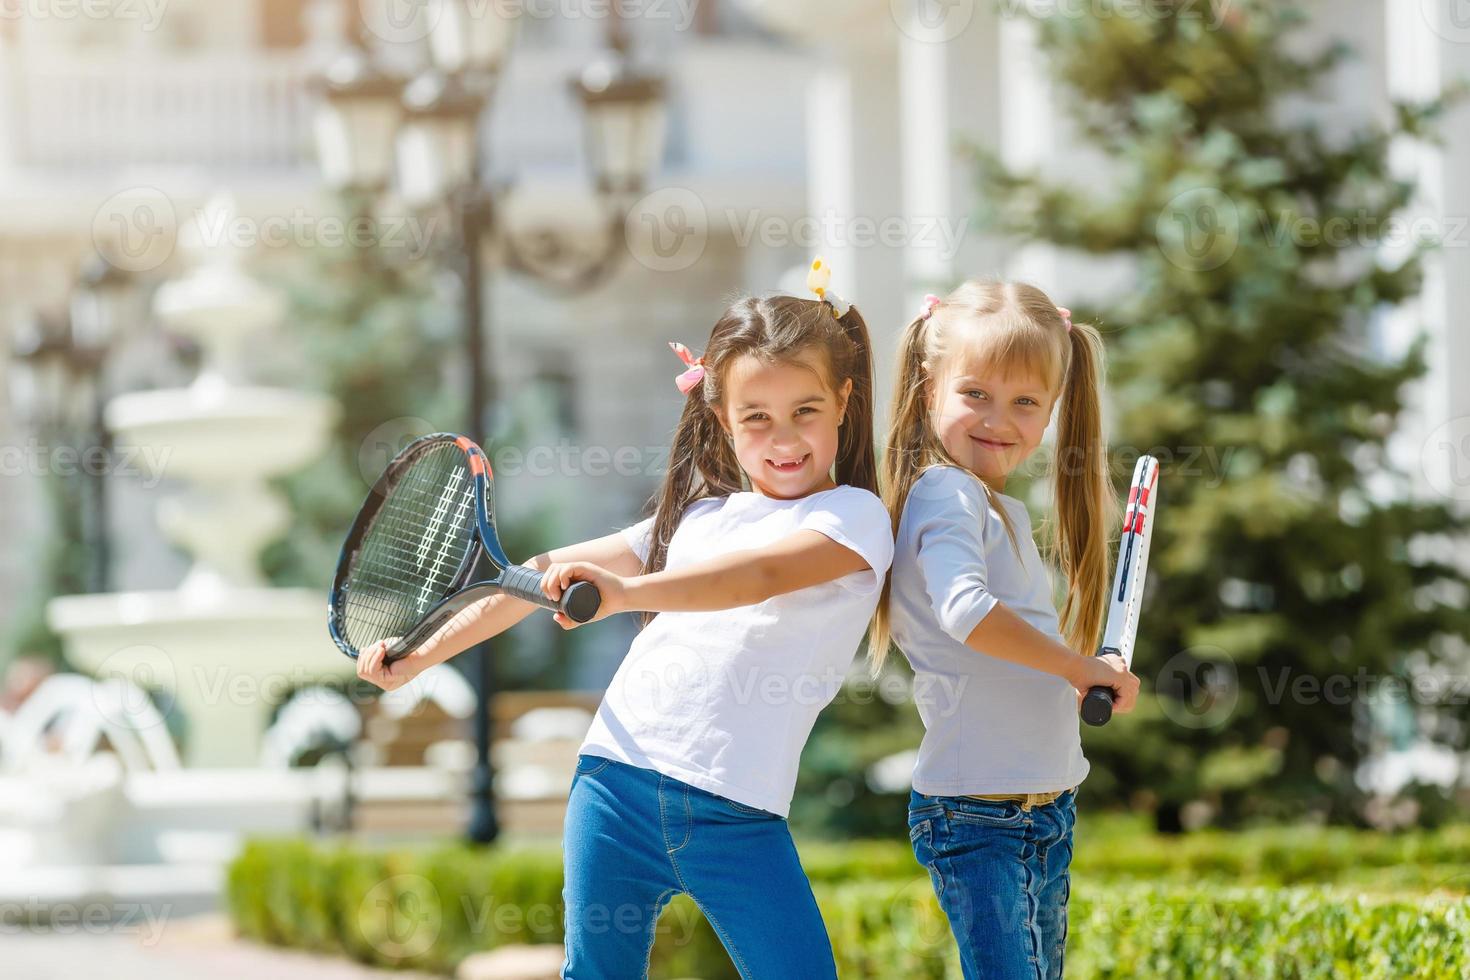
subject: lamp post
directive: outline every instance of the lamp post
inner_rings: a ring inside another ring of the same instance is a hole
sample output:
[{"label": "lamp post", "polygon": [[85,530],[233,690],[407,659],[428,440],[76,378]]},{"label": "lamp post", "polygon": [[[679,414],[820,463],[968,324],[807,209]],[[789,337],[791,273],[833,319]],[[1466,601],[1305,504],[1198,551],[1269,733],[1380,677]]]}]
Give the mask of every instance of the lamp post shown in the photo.
[{"label": "lamp post", "polygon": [[70,325],[65,319],[37,315],[19,324],[13,339],[10,359],[11,373],[8,386],[17,419],[25,426],[36,429],[47,442],[69,427],[71,421],[66,409],[70,339]]},{"label": "lamp post", "polygon": [[81,586],[91,592],[106,592],[109,584],[110,552],[106,494],[107,462],[111,455],[110,436],[103,422],[102,376],[108,354],[117,339],[141,317],[143,291],[136,276],[95,255],[83,267],[71,297],[68,316],[40,316],[18,331],[12,350],[13,374],[11,386],[18,415],[43,434],[44,443],[80,434],[85,445],[78,454],[82,474],[86,479],[85,503],[81,517],[88,568]]},{"label": "lamp post", "polygon": [[[493,406],[494,392],[485,368],[484,279],[481,260],[484,238],[491,212],[488,192],[480,185],[481,160],[479,122],[489,82],[482,77],[474,89],[460,75],[431,70],[414,79],[404,91],[407,112],[398,138],[399,188],[407,204],[425,206],[447,199],[454,219],[456,254],[451,259],[460,277],[468,396],[466,432],[483,447],[493,423],[486,416]],[[494,775],[490,755],[493,734],[494,658],[490,640],[477,646],[467,669],[473,671],[477,697],[475,717],[476,760],[471,783],[471,814],[466,834],[470,841],[488,845],[500,835],[493,790]],[[459,60],[471,46],[457,47],[442,41],[430,47]],[[489,58],[488,50],[478,50],[479,57]],[[431,33],[431,43],[442,31]]]},{"label": "lamp post", "polygon": [[71,300],[70,320],[74,371],[91,404],[86,407],[91,446],[105,464],[90,473],[91,501],[90,511],[92,524],[90,584],[94,593],[108,591],[111,556],[107,501],[107,462],[111,456],[111,436],[103,418],[104,401],[101,381],[107,355],[118,338],[142,317],[143,292],[136,276],[107,261],[100,255],[94,255],[83,267]]},{"label": "lamp post", "polygon": [[[373,67],[363,31],[355,31],[352,46],[318,83],[324,97],[317,133],[324,175],[334,188],[373,195],[387,185],[385,159],[390,159],[398,196],[412,208],[449,207],[456,232],[449,260],[461,277],[465,367],[467,379],[466,433],[490,451],[486,438],[493,431],[494,379],[486,370],[488,277],[482,261],[484,244],[498,235],[496,195],[487,184],[482,125],[515,35],[519,10],[470,0],[440,0],[426,39],[431,66],[402,88],[390,112],[385,73]],[[565,290],[592,288],[614,268],[620,256],[615,233],[662,154],[664,134],[661,79],[632,72],[627,65],[625,37],[615,19],[611,35],[614,58],[594,66],[572,83],[583,110],[586,148],[595,187],[611,233],[596,259],[565,269],[534,262],[517,250],[512,236],[499,236],[507,266]],[[475,724],[477,759],[472,783],[472,812],[467,834],[472,841],[489,844],[498,834],[490,756],[494,675],[489,643],[479,646],[474,664],[478,698]],[[385,135],[394,143],[394,153],[384,154]]]},{"label": "lamp post", "polygon": [[[8,391],[13,412],[19,424],[36,433],[43,454],[40,461],[50,464],[56,461],[52,451],[74,429],[76,390],[70,380],[70,324],[64,316],[37,314],[18,323],[11,342]],[[64,540],[80,541],[85,549],[90,521],[85,519],[84,497],[74,481],[64,478],[48,465],[41,473],[51,476],[42,484],[50,499],[52,531]],[[45,562],[49,590],[61,595],[88,591],[91,562],[67,549]]]}]

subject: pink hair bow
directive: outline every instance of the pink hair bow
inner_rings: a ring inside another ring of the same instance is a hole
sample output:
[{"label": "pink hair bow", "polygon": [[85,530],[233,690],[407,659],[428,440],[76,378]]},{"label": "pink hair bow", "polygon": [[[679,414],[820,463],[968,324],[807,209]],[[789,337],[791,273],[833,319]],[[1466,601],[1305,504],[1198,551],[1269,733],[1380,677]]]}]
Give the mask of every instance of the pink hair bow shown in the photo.
[{"label": "pink hair bow", "polygon": [[923,300],[920,316],[921,320],[929,318],[942,301],[938,296],[931,294],[926,294]]},{"label": "pink hair bow", "polygon": [[705,375],[702,357],[696,359],[686,346],[677,342],[670,342],[669,346],[681,360],[688,366],[687,370],[677,376],[675,380],[678,388],[682,394],[686,394],[702,381]]},{"label": "pink hair bow", "polygon": [[1072,314],[1070,310],[1062,307],[1058,307],[1057,312],[1061,317],[1068,332],[1073,329]]}]

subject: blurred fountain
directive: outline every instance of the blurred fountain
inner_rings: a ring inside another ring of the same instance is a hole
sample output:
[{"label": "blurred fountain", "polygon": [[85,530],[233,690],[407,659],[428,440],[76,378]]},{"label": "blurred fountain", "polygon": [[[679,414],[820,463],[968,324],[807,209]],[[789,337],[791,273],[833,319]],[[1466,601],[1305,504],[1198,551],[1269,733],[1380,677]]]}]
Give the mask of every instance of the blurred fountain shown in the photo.
[{"label": "blurred fountain", "polygon": [[287,530],[290,516],[285,500],[266,481],[301,468],[325,450],[337,408],[326,396],[250,385],[242,373],[244,346],[265,341],[284,316],[282,299],[247,273],[244,253],[227,240],[235,209],[229,197],[212,199],[180,237],[187,272],[159,288],[154,309],[164,328],[195,340],[203,351],[202,370],[189,388],[126,393],[107,404],[104,419],[117,444],[152,449],[159,473],[188,485],[184,492],[159,501],[156,518],[163,534],[193,558],[192,566],[177,589],[60,597],[49,604],[48,618],[73,666],[97,677],[121,676],[140,686],[165,689],[185,720],[185,763],[191,767],[256,766],[270,712],[291,690],[334,676],[351,677],[355,667],[327,640],[324,590],[269,588],[259,568],[260,550]]}]

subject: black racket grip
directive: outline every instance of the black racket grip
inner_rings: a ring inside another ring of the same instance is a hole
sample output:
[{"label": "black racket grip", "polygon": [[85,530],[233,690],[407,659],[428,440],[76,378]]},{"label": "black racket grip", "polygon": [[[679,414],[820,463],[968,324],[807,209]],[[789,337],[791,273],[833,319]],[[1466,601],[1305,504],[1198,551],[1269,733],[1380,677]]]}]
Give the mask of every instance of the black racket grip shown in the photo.
[{"label": "black racket grip", "polygon": [[591,582],[577,581],[564,591],[559,604],[548,597],[541,589],[542,572],[523,566],[511,565],[502,572],[498,587],[505,593],[546,608],[562,612],[574,622],[585,623],[594,618],[600,606],[601,597],[596,587]]},{"label": "black racket grip", "polygon": [[1115,699],[1112,687],[1101,686],[1093,686],[1084,697],[1081,708],[1081,715],[1084,721],[1092,726],[1098,727],[1106,724],[1112,716]]}]

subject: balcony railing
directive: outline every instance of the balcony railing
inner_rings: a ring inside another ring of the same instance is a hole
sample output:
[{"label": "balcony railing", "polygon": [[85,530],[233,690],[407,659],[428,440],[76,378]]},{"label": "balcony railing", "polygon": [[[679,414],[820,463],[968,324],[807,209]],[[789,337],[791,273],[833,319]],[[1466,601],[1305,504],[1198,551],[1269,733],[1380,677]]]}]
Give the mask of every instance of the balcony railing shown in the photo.
[{"label": "balcony railing", "polygon": [[269,54],[174,58],[151,62],[115,56],[86,57],[48,53],[43,57],[14,58],[8,71],[3,138],[10,166],[64,173],[126,168],[137,165],[195,167],[212,171],[297,171],[312,167],[310,135],[311,101],[305,87],[308,72],[301,58]]},{"label": "balcony railing", "polygon": [[[18,170],[35,177],[86,178],[144,168],[200,172],[211,177],[316,177],[312,138],[311,65],[297,54],[269,52],[137,57],[19,49],[0,61],[0,170]],[[674,51],[664,67],[670,75],[669,143],[664,170],[680,173],[802,179],[805,158],[802,87],[810,69],[800,55],[754,42],[695,40]],[[566,82],[589,59],[589,51],[533,47],[512,57],[492,111],[491,165],[501,175],[551,169],[576,169],[581,141],[579,112]]]}]

